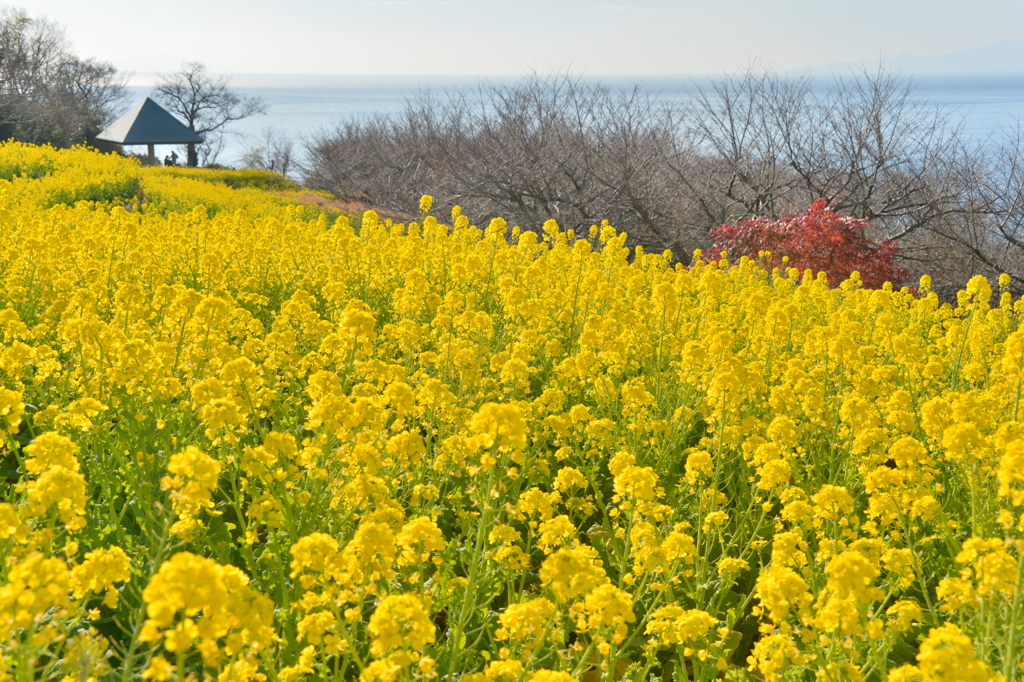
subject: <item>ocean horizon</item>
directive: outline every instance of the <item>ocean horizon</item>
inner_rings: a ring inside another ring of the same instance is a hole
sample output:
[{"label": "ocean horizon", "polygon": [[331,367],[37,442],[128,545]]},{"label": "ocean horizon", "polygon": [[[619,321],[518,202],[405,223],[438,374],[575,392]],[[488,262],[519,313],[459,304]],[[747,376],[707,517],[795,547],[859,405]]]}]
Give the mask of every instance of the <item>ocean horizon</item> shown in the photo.
[{"label": "ocean horizon", "polygon": [[[297,156],[302,157],[304,143],[312,136],[358,118],[400,113],[408,100],[426,91],[443,96],[445,92],[472,90],[484,85],[514,82],[523,76],[351,75],[266,75],[244,74],[231,77],[230,87],[242,95],[261,98],[267,103],[267,112],[231,124],[215,162],[232,167],[238,166],[247,150],[257,147],[265,131],[272,130],[294,142]],[[964,132],[978,144],[996,144],[1003,134],[1014,132],[1024,119],[1024,73],[1015,74],[939,75],[908,76],[914,84],[912,98],[915,103],[942,111],[954,122],[962,121]],[[661,75],[605,76],[584,74],[579,77],[600,82],[618,90],[638,86],[642,91],[667,104],[684,105],[709,84],[714,76],[671,76]],[[146,85],[132,85],[127,88],[127,108],[153,93],[153,87]],[[815,75],[811,77],[814,88],[825,88],[836,79],[835,75]],[[159,157],[169,152],[158,150]]]}]

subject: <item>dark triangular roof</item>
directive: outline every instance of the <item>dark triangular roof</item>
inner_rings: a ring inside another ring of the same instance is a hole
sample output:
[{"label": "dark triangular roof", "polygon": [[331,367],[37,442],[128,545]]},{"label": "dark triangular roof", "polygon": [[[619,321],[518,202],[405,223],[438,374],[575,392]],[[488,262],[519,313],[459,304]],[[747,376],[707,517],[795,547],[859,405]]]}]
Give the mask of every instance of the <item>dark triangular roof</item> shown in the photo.
[{"label": "dark triangular roof", "polygon": [[130,145],[137,144],[175,144],[200,143],[204,140],[154,101],[148,97],[97,135],[95,139]]}]

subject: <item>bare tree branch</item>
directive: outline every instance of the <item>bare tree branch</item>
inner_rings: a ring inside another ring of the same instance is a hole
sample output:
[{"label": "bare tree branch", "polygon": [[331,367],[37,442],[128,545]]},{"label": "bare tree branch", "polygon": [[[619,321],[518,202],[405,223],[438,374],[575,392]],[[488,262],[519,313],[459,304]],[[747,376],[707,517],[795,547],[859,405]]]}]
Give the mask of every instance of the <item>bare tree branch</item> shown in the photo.
[{"label": "bare tree branch", "polygon": [[177,73],[161,74],[153,93],[154,99],[167,109],[181,117],[189,128],[207,140],[198,150],[191,146],[187,162],[191,166],[199,165],[199,155],[203,155],[203,164],[214,162],[220,147],[219,142],[230,123],[266,112],[267,106],[263,98],[243,96],[229,88],[229,79],[225,77],[215,77],[209,74],[206,66],[198,62],[185,62]]},{"label": "bare tree branch", "polygon": [[993,275],[1003,270],[1024,281],[1024,159],[1020,129],[1000,140],[969,140],[961,120],[917,96],[912,80],[883,69],[837,77],[823,88],[806,77],[783,77],[753,64],[743,73],[716,77],[684,106],[666,107],[639,88],[620,91],[574,76],[529,77],[510,85],[485,85],[473,91],[421,95],[408,101],[402,115],[349,121],[307,140],[306,182],[339,194],[366,197],[386,208],[415,214],[418,196],[432,193],[438,208],[458,204],[481,221],[500,214],[514,224],[538,225],[549,217],[580,232],[605,218],[651,249],[670,248],[683,257],[694,248],[708,246],[707,232],[721,224],[752,216],[782,217],[825,197],[842,212],[870,220],[875,237],[900,240],[905,263],[916,274],[932,271],[936,288],[953,290],[978,270]]},{"label": "bare tree branch", "polygon": [[84,142],[111,120],[124,95],[124,79],[111,64],[78,57],[67,40],[63,28],[50,20],[31,17],[20,9],[2,8],[0,12],[0,135],[28,142],[47,143],[65,147]]}]

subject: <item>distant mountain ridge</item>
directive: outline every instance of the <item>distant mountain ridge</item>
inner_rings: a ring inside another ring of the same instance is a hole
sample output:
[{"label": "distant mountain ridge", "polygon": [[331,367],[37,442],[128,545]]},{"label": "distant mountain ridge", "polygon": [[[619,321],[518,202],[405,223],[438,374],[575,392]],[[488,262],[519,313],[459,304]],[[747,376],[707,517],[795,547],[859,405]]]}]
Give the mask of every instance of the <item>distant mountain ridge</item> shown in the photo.
[{"label": "distant mountain ridge", "polygon": [[936,56],[922,57],[909,53],[883,59],[860,62],[832,62],[814,67],[810,70],[815,73],[836,71],[850,68],[874,70],[881,64],[911,74],[1017,74],[1024,73],[1024,38],[1003,41],[990,45]]}]

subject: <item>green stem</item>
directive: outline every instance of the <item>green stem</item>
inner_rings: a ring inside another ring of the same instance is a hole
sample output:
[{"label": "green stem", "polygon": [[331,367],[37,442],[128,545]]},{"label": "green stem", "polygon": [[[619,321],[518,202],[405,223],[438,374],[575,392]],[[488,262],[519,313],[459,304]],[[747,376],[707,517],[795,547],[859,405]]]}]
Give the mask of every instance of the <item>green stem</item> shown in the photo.
[{"label": "green stem", "polygon": [[486,539],[488,525],[493,512],[493,508],[488,501],[494,482],[496,467],[492,467],[480,498],[481,511],[475,539],[473,553],[462,602],[452,633],[447,679],[453,679],[462,651],[461,640],[463,636],[465,627],[476,604],[474,599],[470,599],[475,587],[476,578],[481,561]]},{"label": "green stem", "polygon": [[1007,630],[1007,648],[1004,659],[1003,672],[1005,682],[1013,682],[1017,679],[1016,674],[1016,649],[1021,634],[1016,630],[1024,585],[1024,554],[1018,544],[1018,569],[1015,590],[1010,612],[1010,618]]}]

